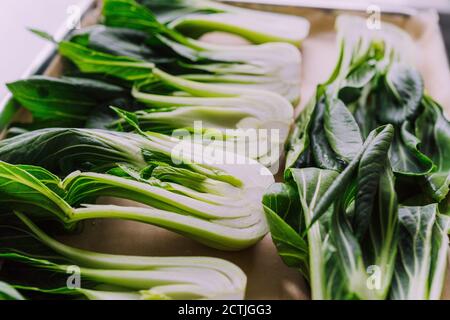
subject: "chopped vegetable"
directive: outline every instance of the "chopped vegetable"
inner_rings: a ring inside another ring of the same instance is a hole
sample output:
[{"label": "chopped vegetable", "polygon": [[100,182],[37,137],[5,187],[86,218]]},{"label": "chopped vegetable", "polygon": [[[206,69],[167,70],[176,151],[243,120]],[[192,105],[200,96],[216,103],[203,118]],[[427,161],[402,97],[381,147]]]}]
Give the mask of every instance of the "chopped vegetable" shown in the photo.
[{"label": "chopped vegetable", "polygon": [[[124,102],[105,98],[104,106],[109,102],[133,110],[142,109],[135,114],[141,129],[168,134],[181,129],[186,133],[193,133],[193,139],[200,134],[204,143],[221,150],[232,151],[259,161],[269,167],[277,162],[282,148],[287,138],[288,130],[293,118],[293,107],[284,98],[271,92],[239,89],[243,92],[231,94],[226,90],[218,90],[217,86],[196,83],[188,80],[182,80],[157,70],[153,71],[165,82],[195,95],[193,96],[174,96],[143,92],[136,87],[131,91],[135,102],[128,102],[133,99],[127,95],[123,95]],[[86,89],[72,85],[75,80],[61,80],[30,78],[9,85],[17,99],[32,112],[37,122],[44,120],[42,126],[46,127],[67,124],[77,127],[81,122],[88,126],[124,129],[130,129],[126,124],[126,120],[113,120],[118,117],[100,106],[92,110],[94,101],[84,102],[90,96],[80,95]],[[106,91],[111,85],[107,83],[95,82],[99,87]],[[195,128],[195,121],[201,123],[201,128]],[[75,81],[81,83],[92,81],[80,79]],[[67,87],[66,91],[59,90],[61,85]],[[74,107],[85,104],[86,108]],[[48,104],[48,99],[52,99],[53,104]],[[103,120],[95,120],[102,116]],[[240,91],[234,88],[230,91]],[[52,125],[47,121],[52,121]]]}]

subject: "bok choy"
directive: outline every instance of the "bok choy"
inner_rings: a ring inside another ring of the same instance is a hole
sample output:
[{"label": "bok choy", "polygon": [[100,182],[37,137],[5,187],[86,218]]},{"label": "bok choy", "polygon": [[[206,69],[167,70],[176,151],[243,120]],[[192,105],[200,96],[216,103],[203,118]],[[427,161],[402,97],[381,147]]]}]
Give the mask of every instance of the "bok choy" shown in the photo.
[{"label": "bok choy", "polygon": [[[145,85],[132,89],[131,96],[124,94],[124,102],[105,98],[103,105],[109,102],[132,110],[141,109],[136,115],[142,129],[168,134],[178,129],[183,129],[187,132],[194,132],[196,121],[201,122],[202,128],[196,133],[215,141],[211,146],[229,150],[254,159],[268,166],[277,163],[280,151],[287,138],[288,130],[293,118],[293,106],[280,95],[265,91],[221,87],[209,84],[202,84],[172,76],[158,69],[153,69],[153,76],[158,78],[157,82],[170,86],[172,91],[181,90],[189,96],[160,94],[153,92]],[[15,98],[31,111],[37,121],[44,120],[51,121],[55,124],[70,124],[75,127],[84,121],[84,125],[92,124],[93,112],[105,114],[107,121],[102,120],[102,127],[113,128],[122,123],[114,120],[114,116],[99,107],[92,110],[93,101],[85,102],[80,92],[89,94],[89,90],[71,85],[75,80],[59,80],[32,78],[8,84]],[[97,63],[90,58],[88,52],[81,53],[77,51],[71,51],[70,56],[75,59],[81,70],[87,72],[99,72],[104,67],[113,65],[113,56],[102,54],[102,60]],[[121,68],[117,67],[106,72],[119,72],[121,76],[125,71],[128,77],[128,67]],[[104,90],[117,87],[108,83],[94,82]],[[88,85],[92,80],[77,79],[76,82]],[[67,43],[66,48],[79,48],[76,44]],[[64,86],[67,91],[60,91],[59,86]],[[83,107],[76,107],[78,103]],[[127,126],[119,126],[123,129]],[[48,122],[43,123],[48,126]]]},{"label": "bok choy", "polygon": [[[168,137],[156,134],[143,136],[134,134],[82,129],[48,129],[34,131],[1,142],[0,158],[11,163],[23,163],[42,166],[62,175],[66,175],[78,169],[82,169],[88,172],[74,172],[63,181],[42,168],[1,163],[2,170],[0,192],[0,200],[12,210],[20,210],[33,215],[56,218],[68,226],[82,220],[97,218],[118,218],[135,220],[160,226],[186,235],[210,246],[228,250],[238,250],[254,244],[266,234],[267,228],[260,200],[265,188],[273,182],[273,176],[261,165],[249,159],[242,158],[234,154],[223,154],[224,157],[234,156],[238,164],[225,164],[222,157],[216,165],[213,159],[208,159],[206,155],[198,154],[192,146],[178,153],[171,153],[180,143]],[[111,196],[134,201],[151,207],[144,208],[131,205],[127,207],[92,205],[99,196]],[[26,194],[17,194],[16,189],[26,190]],[[28,199],[31,193],[36,197],[32,200]]]},{"label": "bok choy", "polygon": [[106,82],[98,80],[70,77],[55,78],[44,76],[33,76],[29,78],[20,80],[7,84],[8,88],[13,95],[15,100],[32,113],[34,123],[47,127],[51,126],[72,127],[83,127],[94,109],[97,110],[102,105],[119,104],[117,99],[122,98],[126,98],[129,94],[128,90],[120,86]]},{"label": "bok choy", "polygon": [[447,264],[449,224],[446,210],[449,182],[448,160],[445,155],[449,154],[450,123],[445,118],[439,105],[424,93],[423,81],[418,71],[411,67],[413,43],[407,34],[397,27],[383,22],[384,33],[367,30],[364,18],[341,16],[337,19],[338,39],[341,46],[337,65],[330,79],[317,87],[316,94],[297,119],[290,141],[284,183],[276,184],[269,188],[263,200],[273,240],[286,264],[301,271],[310,282],[313,299],[440,299]]},{"label": "bok choy", "polygon": [[[355,142],[353,135],[347,135],[341,138],[339,128],[333,124],[337,118],[336,114],[320,111],[323,107],[323,92],[331,89],[341,105],[339,115],[344,122],[348,118],[352,127],[351,132],[359,131],[362,137],[366,138],[369,132],[379,126],[389,123],[394,126],[395,133],[393,142],[389,151],[389,158],[394,172],[408,185],[411,192],[405,192],[407,188],[402,188],[404,198],[412,197],[423,191],[439,203],[446,197],[450,180],[449,161],[446,155],[450,154],[449,148],[450,124],[444,116],[441,108],[432,98],[425,94],[422,77],[410,64],[412,60],[411,53],[412,41],[406,33],[396,27],[386,24],[390,31],[387,36],[374,32],[370,33],[363,25],[364,21],[356,17],[340,16],[336,22],[342,44],[340,60],[332,78],[319,90],[316,98],[297,120],[297,129],[292,138],[287,167],[317,166],[326,169],[342,169],[348,161],[346,153],[351,152]],[[323,121],[325,128],[324,133],[315,134],[314,128]],[[343,142],[344,150],[337,142]],[[361,28],[354,27],[361,24]]]},{"label": "bok choy", "polygon": [[[203,257],[147,257],[114,255],[91,252],[71,247],[57,241],[49,236],[23,214],[15,212],[29,231],[9,226],[0,226],[3,232],[0,238],[0,257],[6,261],[0,273],[0,278],[6,278],[15,283],[14,287],[26,296],[60,296],[70,298],[80,297],[92,300],[156,300],[179,299],[243,299],[245,294],[246,276],[236,265],[220,259]],[[24,276],[20,278],[8,272],[11,267],[24,268]],[[39,251],[52,253],[52,259],[42,257],[43,253],[37,253],[36,241],[45,247]],[[21,296],[10,289],[3,291],[10,297],[17,299]],[[26,249],[35,248],[29,253],[23,253],[25,243]],[[40,277],[29,276],[38,272]],[[16,238],[12,244],[11,237]],[[77,275],[81,279],[74,279]],[[42,279],[49,279],[45,283]]]},{"label": "bok choy", "polygon": [[237,34],[255,43],[274,42],[287,42],[298,45],[305,39],[309,32],[309,23],[305,18],[286,15],[251,10],[207,0],[175,0],[177,1],[163,0],[154,1],[150,0],[141,0],[140,3],[149,8],[156,14],[158,20],[190,36],[197,37],[207,32],[214,31],[222,31]]},{"label": "bok choy", "polygon": [[[130,48],[136,48],[132,51],[134,57],[144,62],[154,62],[157,67],[169,72],[175,72],[179,75],[188,79],[203,82],[240,88],[253,88],[273,91],[285,97],[295,105],[299,99],[300,63],[300,52],[293,46],[286,43],[269,43],[261,45],[233,46],[208,43],[191,39],[182,35],[175,30],[158,22],[152,12],[133,1],[109,0],[104,3],[103,13],[105,25],[116,28],[94,28],[73,37],[72,41],[86,45],[92,49],[121,56],[129,56]],[[133,36],[126,36],[132,31],[126,29],[135,29],[147,34],[147,38],[137,33]],[[167,58],[172,58],[173,63],[168,63]]]}]

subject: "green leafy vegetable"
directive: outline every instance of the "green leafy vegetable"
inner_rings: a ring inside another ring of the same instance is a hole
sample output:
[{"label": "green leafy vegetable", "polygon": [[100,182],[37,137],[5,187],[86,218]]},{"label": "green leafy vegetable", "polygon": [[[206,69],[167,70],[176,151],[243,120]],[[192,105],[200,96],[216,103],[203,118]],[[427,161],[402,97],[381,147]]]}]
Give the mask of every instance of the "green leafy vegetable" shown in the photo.
[{"label": "green leafy vegetable", "polygon": [[416,121],[416,135],[421,142],[421,147],[424,153],[432,159],[433,163],[437,166],[437,170],[427,177],[428,191],[435,200],[440,202],[444,200],[449,191],[450,181],[450,124],[443,114],[441,107],[427,96],[424,101],[424,112]]},{"label": "green leafy vegetable", "polygon": [[289,142],[284,184],[275,184],[267,191],[263,201],[275,245],[286,264],[300,270],[309,281],[313,299],[440,299],[447,265],[449,218],[441,212],[446,212],[449,187],[450,162],[447,158],[450,135],[450,125],[438,104],[425,94],[422,77],[411,65],[412,42],[408,35],[398,28],[383,22],[384,33],[367,30],[364,19],[341,15],[337,20],[340,53],[336,68],[328,81],[317,87],[316,94],[296,121],[296,125]]},{"label": "green leafy vegetable", "polygon": [[27,79],[16,81],[7,85],[16,100],[18,101],[32,113],[35,121],[54,121],[54,125],[79,127],[83,125],[91,111],[100,104],[107,103],[125,94],[125,90],[118,86],[96,80],[64,77],[60,79],[43,76],[33,76]]},{"label": "green leafy vegetable", "polygon": [[[82,129],[48,129],[34,132],[3,141],[0,147],[0,157],[12,163],[24,163],[43,166],[56,172],[67,173],[79,169],[92,169],[103,172],[116,168],[118,164],[122,171],[117,177],[117,168],[108,174],[74,172],[62,182],[53,177],[49,186],[46,170],[28,166],[24,167],[1,163],[4,172],[0,193],[0,197],[11,210],[23,210],[27,213],[58,219],[69,226],[81,220],[112,217],[134,220],[157,225],[182,233],[211,246],[229,250],[237,250],[254,244],[268,231],[259,200],[267,186],[273,182],[273,177],[264,167],[249,159],[242,158],[239,165],[223,164],[204,164],[213,162],[196,153],[193,147],[187,149],[190,153],[173,154],[172,150],[180,143],[162,135],[141,135]],[[79,208],[72,207],[92,203],[100,196],[112,196],[136,201],[151,206],[147,208],[91,205]],[[28,145],[31,140],[36,148],[32,150],[21,146]],[[18,188],[25,192],[16,194]],[[55,192],[54,183],[60,188]],[[45,151],[46,157],[38,156]]]},{"label": "green leafy vegetable", "polygon": [[[230,46],[206,43],[185,37],[170,26],[166,26],[157,22],[151,11],[132,0],[107,0],[103,10],[106,26],[134,29],[146,32],[151,36],[151,40],[146,41],[145,45],[155,48],[155,44],[160,52],[171,52],[176,54],[176,58],[184,69],[183,76],[188,79],[196,81],[243,88],[247,87],[272,91],[281,94],[294,104],[299,101],[300,58],[298,50],[293,46],[286,43],[269,43],[257,46]],[[111,52],[106,45],[93,46],[97,49],[104,48]],[[244,20],[251,21],[253,16],[250,12]],[[296,34],[302,29],[292,29]],[[215,29],[220,30],[220,25],[215,25]],[[271,16],[264,13],[260,13],[264,16]],[[163,64],[157,66],[164,68]]]},{"label": "green leafy vegetable", "polygon": [[158,20],[167,24],[188,35],[197,37],[209,31],[222,31],[237,34],[255,43],[274,42],[288,42],[294,44],[299,45],[308,34],[309,30],[309,24],[307,20],[303,18],[280,14],[263,12],[241,8],[220,3],[215,1],[195,0],[184,0],[170,1],[166,0],[150,1],[144,0],[139,2],[156,13]]},{"label": "green leafy vegetable", "polygon": [[[20,238],[32,243],[39,242],[54,254],[52,260],[18,252],[23,250],[22,246],[15,243],[10,245],[8,239],[0,237],[0,257],[5,260],[5,270],[0,271],[0,277],[8,276],[7,270],[9,266],[24,265],[27,272],[25,278],[16,280],[14,287],[27,296],[39,293],[45,296],[66,296],[71,299],[80,297],[92,300],[155,300],[178,299],[244,299],[246,283],[246,276],[237,266],[224,260],[204,257],[145,257],[112,255],[86,251],[68,246],[55,240],[49,236],[23,214],[17,212],[16,214],[31,233],[6,226],[0,226],[4,231],[9,229],[9,235],[14,234],[16,238]],[[73,287],[69,287],[69,282],[60,280],[73,274],[75,265],[81,278],[79,283],[74,283]],[[33,278],[29,272],[35,272],[40,270],[52,274],[47,283],[40,283],[40,278]],[[11,289],[3,286],[1,292],[19,300],[20,295]],[[64,260],[71,265],[54,261]]]},{"label": "green leafy vegetable", "polygon": [[400,207],[399,212],[399,218],[401,226],[400,232],[399,253],[396,263],[396,270],[391,295],[392,299],[407,299],[412,300],[435,299],[439,299],[441,294],[443,283],[443,277],[445,273],[446,258],[448,249],[448,238],[447,234],[449,227],[448,220],[439,217],[437,206],[435,203],[424,207]]},{"label": "green leafy vegetable", "polygon": [[[293,113],[292,105],[282,97],[270,92],[240,89],[222,90],[215,86],[204,84],[200,84],[187,80],[177,78],[156,69],[154,73],[162,80],[190,93],[196,96],[169,96],[158,94],[141,92],[138,88],[134,88],[132,92],[133,97],[142,104],[142,108],[149,104],[150,108],[136,112],[136,119],[141,129],[167,134],[171,134],[177,130],[184,129],[185,133],[189,133],[201,135],[205,145],[223,150],[233,150],[242,155],[255,159],[268,166],[278,162],[279,152],[287,138],[289,127],[292,121]],[[76,125],[83,121],[88,124],[93,111],[95,101],[89,102],[85,109],[79,108],[68,110],[66,100],[54,101],[54,105],[49,105],[46,98],[36,97],[36,105],[23,100],[23,105],[36,114],[46,114],[46,119],[53,119],[58,122],[64,119],[58,110],[64,110],[70,124]],[[80,87],[76,88],[71,87],[67,93],[63,93],[58,86],[46,82],[43,86],[48,90],[56,91],[66,99],[73,97],[74,101],[67,103],[75,104],[83,92],[90,93],[90,91]],[[110,128],[129,129],[126,118],[111,122],[111,116],[107,116],[107,121],[102,125]],[[29,94],[23,89],[17,89],[16,98],[22,94]],[[262,135],[260,130],[271,130],[268,135]],[[201,128],[195,128],[196,121],[201,123]],[[35,82],[32,78],[26,82]],[[277,134],[272,140],[271,134]],[[260,145],[268,145],[262,149]],[[79,101],[81,106],[84,101]]]},{"label": "green leafy vegetable", "polygon": [[389,153],[389,159],[394,172],[400,179],[398,184],[409,183],[414,185],[402,198],[412,198],[420,192],[426,192],[437,201],[442,201],[448,193],[449,182],[448,177],[449,172],[445,158],[446,138],[450,137],[449,131],[445,129],[450,126],[437,103],[424,94],[423,80],[418,72],[411,65],[412,41],[408,35],[394,25],[385,24],[388,31],[382,34],[372,32],[363,26],[364,21],[356,17],[340,16],[337,20],[338,37],[341,47],[341,55],[333,75],[328,82],[318,87],[317,94],[309,106],[297,119],[297,128],[290,140],[287,167],[311,166],[342,171],[344,166],[341,161],[347,162],[355,155],[361,143],[360,136],[364,139],[368,139],[368,133],[382,125],[389,124],[394,126],[395,134]]}]

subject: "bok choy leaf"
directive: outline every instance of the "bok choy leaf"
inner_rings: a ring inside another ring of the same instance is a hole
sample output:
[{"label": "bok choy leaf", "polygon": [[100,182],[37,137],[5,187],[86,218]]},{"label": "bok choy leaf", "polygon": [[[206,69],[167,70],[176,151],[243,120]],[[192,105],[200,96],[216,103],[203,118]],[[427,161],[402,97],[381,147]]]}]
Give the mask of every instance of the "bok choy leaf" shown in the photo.
[{"label": "bok choy leaf", "polygon": [[[343,166],[339,161],[346,161],[347,156],[337,142],[342,142],[342,146],[348,149],[352,147],[351,141],[356,141],[352,134],[357,129],[366,140],[369,132],[382,125],[389,124],[394,125],[395,135],[389,153],[391,165],[397,177],[401,177],[399,184],[407,181],[415,186],[402,198],[412,198],[420,192],[426,192],[438,202],[442,201],[448,193],[449,186],[447,165],[445,147],[449,144],[444,142],[449,136],[449,121],[445,118],[439,105],[424,93],[423,78],[413,66],[412,49],[414,45],[409,35],[395,26],[385,23],[386,28],[391,31],[382,34],[365,28],[363,19],[347,16],[339,16],[336,22],[341,49],[341,55],[334,74],[328,82],[318,88],[316,97],[312,100],[310,105],[297,120],[297,128],[301,128],[307,132],[296,131],[291,139],[288,156],[288,167],[317,166],[322,168],[342,170]],[[347,114],[352,114],[359,130],[344,121],[340,121],[333,115],[331,119],[339,122],[347,134],[339,139],[331,131],[331,123],[325,119],[322,127],[320,110],[324,110],[323,103],[331,100],[336,96],[346,106]],[[344,138],[353,140],[347,142]]]},{"label": "bok choy leaf", "polygon": [[65,77],[60,79],[43,76],[32,76],[30,78],[14,82],[7,85],[16,100],[33,114],[34,121],[53,121],[54,125],[74,127],[83,126],[90,112],[100,104],[106,104],[126,94],[126,92],[122,87],[96,80],[70,77]]},{"label": "bok choy leaf", "polygon": [[[383,299],[387,297],[390,287],[396,253],[397,237],[397,199],[394,190],[395,180],[387,161],[388,152],[393,135],[393,126],[387,126],[374,131],[344,172],[315,168],[289,169],[285,174],[286,181],[283,188],[269,189],[263,200],[271,232],[276,235],[283,230],[299,243],[296,250],[297,256],[302,257],[301,271],[306,273],[310,283],[313,299]],[[293,188],[298,190],[289,203],[300,201],[301,207],[295,207],[294,212],[290,207],[273,205],[279,203],[270,199],[285,199],[282,190]],[[369,286],[371,278],[367,270],[374,264],[384,276],[376,287]],[[280,255],[286,260],[284,247],[279,247]],[[283,239],[273,237],[275,244],[283,243]],[[292,224],[298,219],[303,222]],[[273,190],[279,190],[275,196]]]},{"label": "bok choy leaf", "polygon": [[449,226],[448,219],[441,218],[436,204],[420,207],[400,207],[399,212],[399,218],[401,226],[400,231],[399,253],[396,263],[396,268],[391,295],[393,299],[423,300],[428,299],[439,299],[443,288],[445,270],[448,248],[448,234]]}]

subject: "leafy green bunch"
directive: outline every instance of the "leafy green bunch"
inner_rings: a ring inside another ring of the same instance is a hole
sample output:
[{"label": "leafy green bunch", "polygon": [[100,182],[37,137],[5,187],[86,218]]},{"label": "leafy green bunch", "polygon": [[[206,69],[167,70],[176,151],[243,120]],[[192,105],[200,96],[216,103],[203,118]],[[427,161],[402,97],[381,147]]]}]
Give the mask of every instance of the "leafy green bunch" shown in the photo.
[{"label": "leafy green bunch", "polygon": [[298,118],[290,143],[284,183],[273,185],[266,193],[264,201],[272,235],[282,257],[288,265],[299,269],[309,279],[314,299],[439,299],[442,290],[448,247],[448,232],[450,225],[447,199],[450,181],[450,124],[443,114],[441,107],[424,92],[423,80],[418,72],[410,66],[409,49],[413,46],[409,36],[393,25],[383,24],[389,31],[382,34],[366,29],[364,20],[356,17],[339,16],[337,26],[341,48],[338,63],[330,79],[318,87],[314,98]]},{"label": "leafy green bunch", "polygon": [[102,300],[158,300],[181,299],[244,299],[246,284],[246,276],[237,266],[221,259],[201,257],[149,257],[116,255],[93,252],[71,247],[52,238],[22,213],[15,212],[14,226],[11,221],[0,225],[0,258],[5,261],[0,269],[0,279],[9,281],[13,286],[0,281],[0,300],[23,300],[25,296],[30,299],[77,299]]}]

